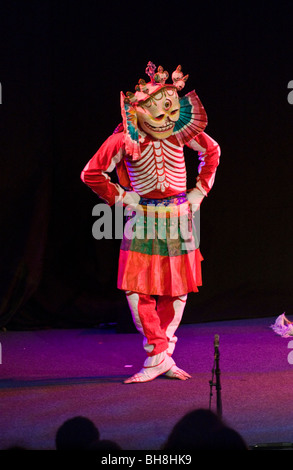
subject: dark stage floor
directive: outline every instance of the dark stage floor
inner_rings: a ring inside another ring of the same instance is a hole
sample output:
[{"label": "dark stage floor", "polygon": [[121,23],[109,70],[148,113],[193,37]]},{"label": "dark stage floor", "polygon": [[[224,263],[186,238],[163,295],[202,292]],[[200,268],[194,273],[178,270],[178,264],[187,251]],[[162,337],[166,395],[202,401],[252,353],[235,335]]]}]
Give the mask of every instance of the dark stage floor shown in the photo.
[{"label": "dark stage floor", "polygon": [[[242,434],[248,444],[275,442],[293,442],[293,411],[292,407],[293,365],[288,362],[290,340],[279,337],[269,328],[275,318],[252,319],[183,325],[177,330],[179,338],[174,356],[178,366],[192,374],[192,379],[184,382],[160,377],[149,383],[125,385],[122,380],[140,369],[144,358],[141,336],[137,333],[121,334],[112,329],[84,329],[2,332],[0,336],[2,355],[0,390],[1,411],[0,416],[1,449],[14,445],[21,445],[31,449],[54,449],[56,429],[67,419],[79,415],[89,417],[100,430],[101,438],[115,440],[124,450],[159,450],[176,421],[187,412],[196,408],[208,408],[214,349],[214,335],[219,333],[223,415],[224,420]],[[214,389],[211,409],[216,410],[216,393]]]}]

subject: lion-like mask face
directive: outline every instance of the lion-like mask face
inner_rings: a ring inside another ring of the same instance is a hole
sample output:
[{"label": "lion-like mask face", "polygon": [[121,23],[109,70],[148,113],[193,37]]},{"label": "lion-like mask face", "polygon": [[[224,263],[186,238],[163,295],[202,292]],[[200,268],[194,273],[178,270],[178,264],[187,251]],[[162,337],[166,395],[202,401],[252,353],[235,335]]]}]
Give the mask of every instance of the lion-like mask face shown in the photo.
[{"label": "lion-like mask face", "polygon": [[176,122],[179,118],[180,109],[179,98],[176,89],[172,87],[167,87],[160,90],[142,103],[136,106],[136,110],[138,122],[141,129],[148,134],[157,139],[164,139],[170,137],[173,131]]}]

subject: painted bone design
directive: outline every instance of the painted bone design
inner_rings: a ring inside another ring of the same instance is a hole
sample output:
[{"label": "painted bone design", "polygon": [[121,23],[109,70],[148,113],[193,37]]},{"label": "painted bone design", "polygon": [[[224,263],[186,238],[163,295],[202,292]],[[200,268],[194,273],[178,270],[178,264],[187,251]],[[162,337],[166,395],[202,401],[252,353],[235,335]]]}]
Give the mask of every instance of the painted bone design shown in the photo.
[{"label": "painted bone design", "polygon": [[132,187],[137,192],[142,195],[159,188],[163,192],[169,187],[179,192],[185,191],[186,187],[186,171],[183,148],[174,144],[168,139],[151,141],[142,152],[142,158],[137,161],[133,161],[127,158],[126,163]]}]

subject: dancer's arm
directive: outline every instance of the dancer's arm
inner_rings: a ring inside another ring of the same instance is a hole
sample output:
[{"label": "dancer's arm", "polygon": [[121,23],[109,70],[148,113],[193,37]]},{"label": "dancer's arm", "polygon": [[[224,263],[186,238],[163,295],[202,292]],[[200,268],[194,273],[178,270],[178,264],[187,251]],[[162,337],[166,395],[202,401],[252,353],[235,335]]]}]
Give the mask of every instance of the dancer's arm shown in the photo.
[{"label": "dancer's arm", "polygon": [[188,198],[191,204],[200,205],[205,196],[207,196],[214,183],[216,171],[219,164],[220,155],[221,153],[219,144],[206,133],[204,132],[199,134],[191,141],[187,145],[194,150],[198,152],[199,159],[200,161],[198,169],[198,175],[196,179],[196,186],[188,194]]},{"label": "dancer's arm", "polygon": [[111,206],[112,205],[119,200],[122,200],[125,192],[123,188],[118,184],[114,184],[111,180],[108,174],[112,172],[122,159],[123,157],[124,146],[123,133],[118,133],[112,135],[106,140],[84,168],[81,174],[82,181],[87,185],[101,198]]}]

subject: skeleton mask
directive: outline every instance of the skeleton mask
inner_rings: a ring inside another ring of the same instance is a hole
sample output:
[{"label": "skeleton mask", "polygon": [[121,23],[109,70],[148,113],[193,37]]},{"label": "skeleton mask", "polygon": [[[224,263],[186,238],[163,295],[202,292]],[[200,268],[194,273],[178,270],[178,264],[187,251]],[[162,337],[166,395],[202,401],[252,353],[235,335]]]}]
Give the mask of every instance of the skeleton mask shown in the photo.
[{"label": "skeleton mask", "polygon": [[146,73],[150,78],[149,83],[142,79],[139,80],[134,92],[127,92],[126,97],[122,91],[120,95],[122,119],[123,118],[122,128],[125,138],[124,142],[127,155],[134,160],[141,159],[141,152],[140,145],[144,138],[139,132],[140,130],[148,134],[155,139],[165,139],[174,134],[181,146],[186,144],[200,132],[204,130],[207,124],[207,115],[195,91],[193,91],[184,96],[179,98],[177,92],[181,90],[185,85],[188,75],[184,76],[180,64],[172,74],[172,84],[165,83],[170,74],[159,65],[156,73],[156,67],[152,62],[148,62]]},{"label": "skeleton mask", "polygon": [[148,134],[157,139],[164,139],[170,137],[173,131],[176,122],[179,118],[180,110],[179,98],[175,87],[164,87],[154,94],[147,100],[142,103],[137,105],[136,108],[138,123],[141,129]]}]

